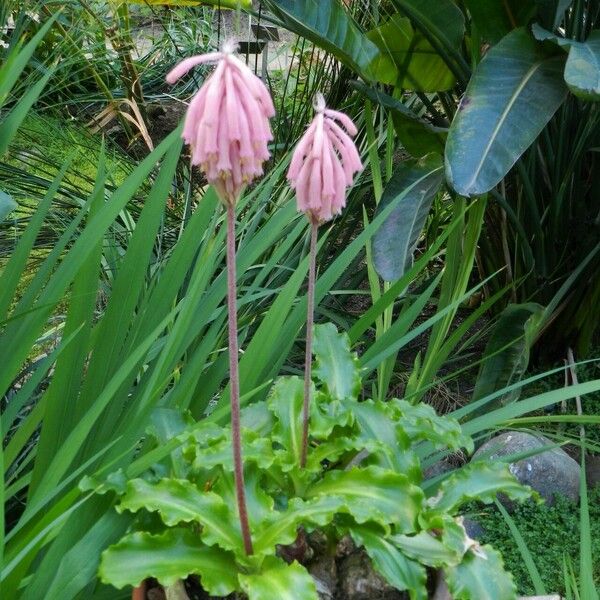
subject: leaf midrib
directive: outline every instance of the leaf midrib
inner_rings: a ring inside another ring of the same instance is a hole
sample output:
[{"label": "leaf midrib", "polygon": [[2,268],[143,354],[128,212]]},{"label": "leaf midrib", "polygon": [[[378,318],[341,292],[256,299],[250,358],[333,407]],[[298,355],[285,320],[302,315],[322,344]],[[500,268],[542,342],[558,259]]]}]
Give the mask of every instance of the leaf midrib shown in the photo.
[{"label": "leaf midrib", "polygon": [[493,131],[489,141],[483,153],[476,169],[467,187],[469,190],[473,187],[481,172],[492,147],[496,140],[499,132],[520,95],[523,90],[537,71],[545,61],[540,60],[533,64],[513,94],[509,102],[502,113]]}]

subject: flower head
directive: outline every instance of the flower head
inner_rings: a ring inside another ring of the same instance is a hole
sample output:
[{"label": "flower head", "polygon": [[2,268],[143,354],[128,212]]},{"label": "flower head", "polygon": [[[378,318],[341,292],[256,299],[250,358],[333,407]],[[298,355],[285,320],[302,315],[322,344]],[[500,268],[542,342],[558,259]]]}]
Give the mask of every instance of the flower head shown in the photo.
[{"label": "flower head", "polygon": [[357,130],[351,119],[343,113],[326,108],[322,94],[317,94],[314,105],[316,114],[312,122],[296,147],[287,176],[290,184],[296,191],[298,210],[304,212],[312,222],[320,223],[331,219],[336,214],[340,214],[345,204],[346,188],[352,185],[354,174],[363,168],[356,146],[350,137],[356,136]]},{"label": "flower head", "polygon": [[275,114],[273,103],[267,89],[261,80],[234,54],[235,46],[227,42],[221,51],[192,57],[184,60],[168,73],[166,81],[173,84],[196,65],[206,63],[217,63],[216,69],[206,80],[189,105],[184,124],[183,138],[192,148],[192,165],[199,165],[223,202],[234,204],[247,184],[262,173],[262,163],[270,157],[267,144],[273,138],[268,120]]}]

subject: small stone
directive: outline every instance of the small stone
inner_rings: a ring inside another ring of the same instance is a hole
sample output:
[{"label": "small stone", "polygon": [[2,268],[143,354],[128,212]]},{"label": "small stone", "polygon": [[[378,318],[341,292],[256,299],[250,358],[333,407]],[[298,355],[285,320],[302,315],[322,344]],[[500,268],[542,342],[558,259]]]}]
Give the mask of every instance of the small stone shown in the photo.
[{"label": "small stone", "polygon": [[309,564],[308,570],[315,581],[320,600],[333,600],[337,586],[337,568],[335,558],[330,555],[322,555]]},{"label": "small stone", "polygon": [[424,469],[423,474],[424,481],[450,472],[456,469],[456,466],[452,465],[447,456]]},{"label": "small stone", "polygon": [[338,597],[345,600],[406,600],[407,596],[404,592],[400,592],[388,584],[386,580],[374,570],[370,559],[364,550],[358,550],[342,560],[339,569],[339,576]]},{"label": "small stone", "polygon": [[[555,494],[560,494],[576,502],[579,496],[580,465],[561,448],[556,447],[510,464],[509,469],[520,482],[530,486],[540,494],[549,504],[553,503]],[[547,438],[523,432],[507,432],[492,439],[480,447],[474,455],[472,460],[486,458],[491,460],[511,455],[532,451],[553,444]],[[499,494],[499,498],[509,509],[513,505]]]},{"label": "small stone", "polygon": [[339,542],[336,549],[336,558],[342,558],[348,556],[356,550],[356,546],[351,536],[346,534]]},{"label": "small stone", "polygon": [[485,533],[485,529],[476,521],[466,516],[463,520],[463,525],[468,536],[472,539],[478,540],[482,538]]}]

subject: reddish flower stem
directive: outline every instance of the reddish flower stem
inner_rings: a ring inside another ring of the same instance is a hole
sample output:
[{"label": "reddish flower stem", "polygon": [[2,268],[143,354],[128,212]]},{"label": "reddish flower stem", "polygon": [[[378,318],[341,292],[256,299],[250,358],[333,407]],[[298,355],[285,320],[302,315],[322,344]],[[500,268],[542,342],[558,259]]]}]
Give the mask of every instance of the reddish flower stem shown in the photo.
[{"label": "reddish flower stem", "polygon": [[227,202],[227,272],[228,290],[227,294],[228,308],[229,350],[230,384],[231,419],[235,485],[237,502],[244,548],[247,555],[253,555],[253,549],[249,524],[245,493],[242,453],[241,444],[239,386],[238,351],[236,294],[236,251],[235,228],[235,211],[234,204]]},{"label": "reddish flower stem", "polygon": [[306,347],[305,352],[305,379],[304,383],[303,420],[302,442],[300,464],[302,469],[306,466],[308,447],[308,436],[309,428],[312,375],[312,348],[314,316],[314,293],[316,273],[316,246],[318,234],[318,221],[315,219],[311,219],[311,232],[309,256],[309,275],[308,280],[307,303]]},{"label": "reddish flower stem", "polygon": [[132,592],[132,597],[131,595],[132,600],[145,600],[146,598],[146,583],[144,580],[140,585],[134,588]]}]

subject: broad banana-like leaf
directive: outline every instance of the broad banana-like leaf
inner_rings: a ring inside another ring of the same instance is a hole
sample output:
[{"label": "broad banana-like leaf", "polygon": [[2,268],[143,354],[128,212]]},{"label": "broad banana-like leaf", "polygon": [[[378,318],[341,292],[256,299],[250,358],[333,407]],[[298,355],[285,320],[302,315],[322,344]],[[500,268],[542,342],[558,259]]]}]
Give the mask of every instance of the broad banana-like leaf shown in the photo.
[{"label": "broad banana-like leaf", "polygon": [[536,42],[525,29],[517,29],[492,48],[477,68],[469,84],[450,129],[446,147],[446,175],[449,182],[458,193],[465,196],[476,196],[487,192],[500,182],[527,148],[531,145],[565,99],[567,91],[562,75],[564,64],[564,56],[556,56]]},{"label": "broad banana-like leaf", "polygon": [[[497,391],[505,388],[519,381],[528,367],[530,350],[536,334],[539,330],[544,309],[541,305],[533,303],[510,305],[504,310],[487,343],[484,353],[484,361],[480,369],[473,394],[472,401],[476,401]],[[494,405],[504,405],[517,400],[522,390],[518,389],[507,393],[494,400]],[[485,410],[490,410],[492,406],[486,405]]]},{"label": "broad banana-like leaf", "polygon": [[118,588],[122,588],[128,585],[138,586],[145,578],[153,577],[166,587],[193,573],[201,576],[203,586],[211,595],[225,596],[235,591],[238,585],[234,554],[217,548],[205,546],[196,533],[185,529],[171,529],[159,536],[143,532],[136,532],[126,536],[116,544],[108,548],[102,555],[99,572],[101,580]]},{"label": "broad banana-like leaf", "polygon": [[397,280],[412,266],[414,250],[422,231],[434,197],[439,191],[443,182],[443,174],[442,161],[439,155],[430,155],[420,160],[402,162],[396,169],[392,177],[386,186],[377,210],[377,214],[383,210],[408,188],[413,186],[375,234],[373,241],[373,258],[375,267],[380,276],[387,281]]},{"label": "broad banana-like leaf", "polygon": [[447,130],[433,126],[428,122],[417,115],[401,101],[379,90],[368,86],[355,80],[351,85],[361,93],[374,102],[379,104],[391,112],[395,130],[406,151],[415,158],[421,158],[428,154],[434,153],[443,154]]},{"label": "broad banana-like leaf", "polygon": [[408,590],[411,600],[427,600],[428,596],[426,585],[427,578],[425,568],[417,562],[410,559],[393,544],[385,538],[381,531],[367,525],[354,526],[349,529],[351,535],[357,545],[363,546],[371,559],[375,568],[392,586],[401,591]]},{"label": "broad banana-like leaf", "polygon": [[423,507],[424,495],[421,489],[411,483],[405,475],[372,466],[365,468],[355,468],[345,471],[332,471],[326,474],[322,480],[308,488],[307,497],[337,496],[344,499],[350,512],[358,523],[374,521],[384,525],[393,523],[398,532],[410,533],[416,530],[418,516]]},{"label": "broad banana-like leaf", "polygon": [[437,0],[433,3],[429,0],[392,0],[401,12],[410,18],[420,30],[429,32],[447,48],[460,48],[465,32],[465,23],[463,14],[453,0]]},{"label": "broad banana-like leaf", "polygon": [[572,4],[573,0],[535,0],[535,4],[537,5],[538,14],[540,21],[544,26],[555,30],[560,24],[563,19],[565,13]]},{"label": "broad banana-like leaf", "polygon": [[409,19],[397,13],[382,25],[369,31],[366,36],[377,45],[383,53],[390,56],[397,68],[397,73],[391,73],[386,68],[376,77],[380,81],[406,89],[427,92],[433,92],[451,89],[455,83],[455,77],[442,58],[437,53],[425,36],[419,31],[415,31]]},{"label": "broad banana-like leaf", "polygon": [[120,512],[127,511],[136,512],[143,509],[153,512],[157,512],[164,523],[171,527],[181,523],[189,523],[194,522],[203,525],[202,538],[207,545],[217,544],[222,548],[228,550],[238,549],[241,544],[240,530],[235,516],[217,493],[200,491],[190,480],[163,479],[154,485],[142,479],[135,479],[128,482],[127,489],[117,508]]},{"label": "broad banana-like leaf", "polygon": [[369,80],[376,81],[378,76],[385,72],[387,80],[395,75],[396,68],[392,60],[377,47],[360,29],[339,0],[266,0],[264,2],[289,30],[302,36],[335,55],[339,60]]},{"label": "broad banana-like leaf", "polygon": [[592,31],[585,42],[581,42],[557,36],[535,24],[532,29],[536,38],[543,41],[551,41],[569,51],[564,73],[565,81],[573,94],[585,100],[600,101],[600,30]]},{"label": "broad banana-like leaf", "polygon": [[350,342],[348,336],[345,332],[339,333],[334,324],[329,323],[314,326],[313,350],[315,357],[315,363],[313,369],[313,375],[324,384],[329,395],[334,399],[340,401],[357,398],[361,388],[361,381],[359,373],[359,364],[355,353],[350,350]]},{"label": "broad banana-like leaf", "polygon": [[319,598],[314,580],[305,568],[296,561],[288,564],[278,557],[272,556],[266,558],[262,565],[260,573],[246,575],[240,574],[239,579],[242,589],[247,595],[249,600],[318,600]]},{"label": "broad banana-like leaf", "polygon": [[5,220],[8,215],[17,208],[17,204],[7,192],[0,190],[0,223]]},{"label": "broad banana-like leaf", "polygon": [[512,600],[516,598],[516,587],[512,575],[505,570],[501,555],[490,546],[487,545],[467,552],[463,561],[459,565],[444,569],[446,582],[453,600]]},{"label": "broad banana-like leaf", "polygon": [[474,462],[455,472],[442,482],[435,497],[429,499],[428,504],[437,513],[442,512],[452,514],[464,503],[475,499],[484,503],[490,503],[494,501],[499,491],[513,500],[524,500],[533,496],[530,488],[519,483],[509,470],[509,465],[501,462],[478,461]]},{"label": "broad banana-like leaf", "polygon": [[534,0],[504,0],[500,2],[496,0],[464,0],[470,14],[472,22],[477,28],[478,32],[483,39],[494,45],[515,28],[527,25],[536,12],[536,6]]}]

